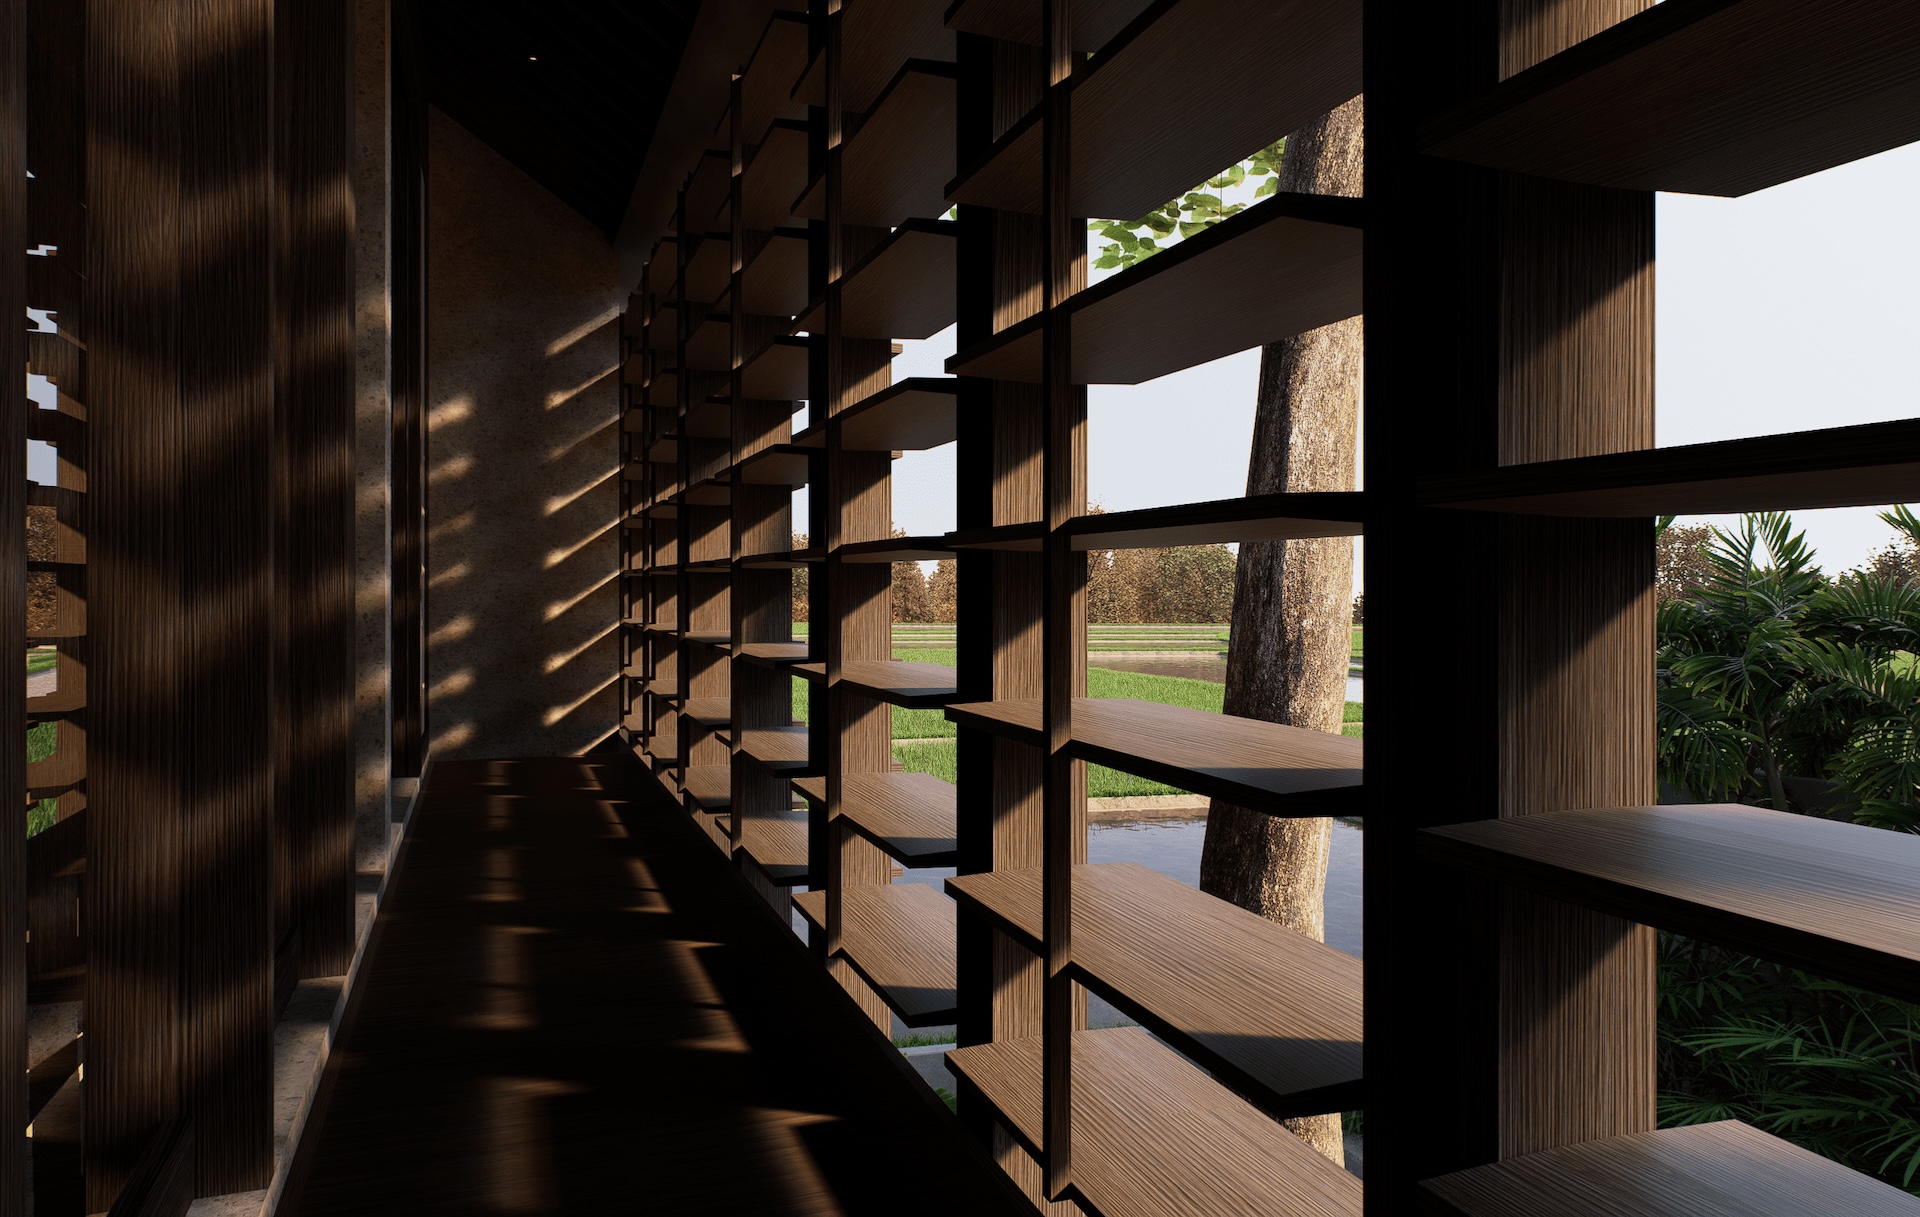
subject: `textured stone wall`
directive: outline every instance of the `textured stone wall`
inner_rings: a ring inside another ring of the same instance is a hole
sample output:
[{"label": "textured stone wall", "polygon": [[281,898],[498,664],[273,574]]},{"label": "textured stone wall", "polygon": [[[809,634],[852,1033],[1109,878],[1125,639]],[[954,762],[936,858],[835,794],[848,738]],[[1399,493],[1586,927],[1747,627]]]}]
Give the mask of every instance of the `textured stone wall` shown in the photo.
[{"label": "textured stone wall", "polygon": [[617,722],[617,278],[614,248],[597,229],[438,110],[430,114],[428,483],[427,506],[428,743],[435,759],[579,754],[610,735]]},{"label": "textured stone wall", "polygon": [[356,234],[355,337],[356,341],[355,450],[356,678],[354,724],[357,869],[366,874],[384,870],[387,852],[392,750],[389,639],[391,621],[389,453],[391,438],[391,339],[389,225],[391,193],[389,131],[390,47],[389,0],[356,0],[355,29],[356,154],[355,158]]}]

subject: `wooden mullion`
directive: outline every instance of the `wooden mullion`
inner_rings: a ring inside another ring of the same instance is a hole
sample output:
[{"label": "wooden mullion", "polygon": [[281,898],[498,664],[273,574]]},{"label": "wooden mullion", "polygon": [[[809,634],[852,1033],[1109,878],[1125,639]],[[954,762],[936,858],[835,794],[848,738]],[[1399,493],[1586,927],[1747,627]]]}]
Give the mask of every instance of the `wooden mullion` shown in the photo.
[{"label": "wooden mullion", "polygon": [[1076,848],[1075,795],[1076,767],[1068,751],[1075,686],[1077,569],[1085,563],[1072,549],[1068,527],[1085,505],[1075,501],[1077,451],[1084,426],[1084,397],[1073,385],[1071,317],[1065,304],[1073,291],[1075,263],[1085,244],[1084,222],[1071,215],[1071,80],[1073,68],[1071,0],[1043,0],[1043,53],[1048,77],[1042,135],[1043,245],[1042,428],[1044,597],[1042,623],[1042,712],[1045,741],[1043,812],[1043,1134],[1045,1194],[1059,1200],[1072,1184],[1072,1037],[1076,1026],[1072,963],[1072,879]]},{"label": "wooden mullion", "polygon": [[[688,220],[687,187],[679,190],[674,214],[677,299],[674,309],[675,408],[676,432],[683,437],[676,450],[677,485],[683,493],[691,484],[692,446],[685,438],[692,406],[693,379],[686,365],[686,347],[690,332],[693,307],[686,290],[686,273],[691,251],[690,230]],[[684,502],[684,498],[673,517],[676,536],[676,629],[673,634],[674,676],[681,697],[691,696],[693,650],[684,637],[693,629],[693,577],[687,569],[692,559],[692,511]],[[676,712],[673,768],[676,782],[683,789],[695,736]]]},{"label": "wooden mullion", "polygon": [[184,864],[178,772],[184,716],[177,712],[184,655],[176,572],[182,546],[181,489],[174,481],[182,465],[178,293],[179,178],[178,31],[174,7],[119,0],[89,0],[86,11],[88,370],[92,450],[89,616],[93,689],[113,691],[88,709],[92,730],[87,817],[87,1069],[85,1107],[86,1213],[110,1209],[156,1131],[181,1112],[180,919],[154,912],[176,908]]},{"label": "wooden mullion", "polygon": [[[26,271],[27,225],[27,0],[0,0],[0,316],[8,320],[0,332],[0,448],[8,467],[0,471],[0,519],[8,524],[0,540],[0,577],[11,599],[0,619],[0,652],[16,656],[26,650],[25,450],[27,442],[26,343],[20,319],[28,305]],[[12,825],[0,824],[0,1078],[8,1079],[0,1095],[0,1217],[25,1217],[27,1210],[27,1094],[26,979],[27,908],[24,813]],[[0,690],[0,729],[6,740],[0,751],[0,790],[19,792],[27,784],[25,685],[15,679]]]}]

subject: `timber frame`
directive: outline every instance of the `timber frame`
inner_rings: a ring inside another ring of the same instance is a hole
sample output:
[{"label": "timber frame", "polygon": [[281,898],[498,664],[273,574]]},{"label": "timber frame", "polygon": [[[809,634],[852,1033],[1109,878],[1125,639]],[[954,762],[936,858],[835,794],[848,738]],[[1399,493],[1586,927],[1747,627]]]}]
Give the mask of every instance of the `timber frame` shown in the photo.
[{"label": "timber frame", "polygon": [[[1871,946],[1844,924],[1914,912],[1920,853],[1865,829],[1752,809],[1653,807],[1653,515],[1892,502],[1920,490],[1916,464],[1887,449],[1912,423],[1653,452],[1653,191],[1741,194],[1920,137],[1916,23],[1860,2],[1808,7],[1770,0],[1487,0],[1424,6],[1224,0],[814,0],[806,12],[776,12],[732,81],[727,113],[686,177],[625,316],[624,741],[783,917],[798,908],[816,952],[875,1026],[958,1023],[959,1116],[1037,1203],[1063,1213],[1691,1213],[1730,1193],[1759,1213],[1841,1204],[1920,1213],[1913,1200],[1739,1124],[1656,1131],[1654,928],[1661,925],[1902,992],[1919,944],[1904,930]],[[1358,740],[1086,696],[1086,550],[1367,533],[1369,763]],[[1232,500],[1086,517],[1086,385],[1146,380],[1359,313],[1370,353],[1363,492]],[[1364,816],[1366,964],[1135,867],[1086,865],[1085,764],[1091,760],[1281,816]],[[1366,197],[1279,196],[1089,289],[1085,217],[1138,215],[1364,90]],[[886,563],[939,557],[959,564],[958,664],[952,669],[891,659]],[[956,532],[890,538],[888,453],[957,444]],[[888,706],[944,706],[957,731],[958,784],[900,771],[888,750]],[[1366,1186],[1304,1148],[1275,1118],[1360,1108],[1367,1114]],[[948,377],[891,382],[885,342],[958,326]],[[889,877],[893,866],[957,865],[946,900]],[[1147,1028],[1087,1030],[1085,990],[1096,990]],[[1899,860],[1844,885],[1834,860],[1868,847]],[[806,548],[789,548],[791,489],[810,487]],[[793,570],[808,572],[809,621],[797,639],[788,612]],[[1813,910],[1769,898],[1768,882],[1820,891]],[[808,680],[810,727],[790,717],[791,676]],[[1597,1168],[1606,1180],[1574,1201],[1557,1180]],[[1759,156],[1756,142],[1791,117],[1795,135]]]}]

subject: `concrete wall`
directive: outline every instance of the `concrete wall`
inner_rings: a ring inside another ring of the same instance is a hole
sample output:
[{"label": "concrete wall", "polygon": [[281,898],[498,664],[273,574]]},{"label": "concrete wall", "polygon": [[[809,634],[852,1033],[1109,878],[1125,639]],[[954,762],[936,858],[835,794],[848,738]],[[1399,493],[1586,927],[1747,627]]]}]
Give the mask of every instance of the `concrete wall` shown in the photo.
[{"label": "concrete wall", "polygon": [[356,673],[354,738],[357,866],[363,874],[384,871],[389,837],[389,785],[392,778],[390,644],[391,619],[389,453],[391,436],[390,149],[389,143],[390,63],[389,0],[356,0],[355,26],[356,366],[355,435],[355,539]]},{"label": "concrete wall", "polygon": [[599,231],[437,109],[430,114],[429,151],[428,685],[427,739],[435,759],[579,754],[611,734],[617,722],[617,291],[615,250]]}]

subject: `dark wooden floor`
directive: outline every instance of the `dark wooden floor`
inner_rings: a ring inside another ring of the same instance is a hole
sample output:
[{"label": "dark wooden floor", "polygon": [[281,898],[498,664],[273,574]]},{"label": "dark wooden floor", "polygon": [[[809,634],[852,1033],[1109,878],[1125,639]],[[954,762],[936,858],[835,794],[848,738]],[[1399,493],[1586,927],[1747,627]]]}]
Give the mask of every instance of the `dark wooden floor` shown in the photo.
[{"label": "dark wooden floor", "polygon": [[657,788],[631,803],[620,792],[637,772],[618,763],[546,759],[436,765],[319,1101],[280,1212],[295,1215],[407,1213],[970,1214],[1032,1212],[870,1024],[858,1023],[851,1003]]}]

